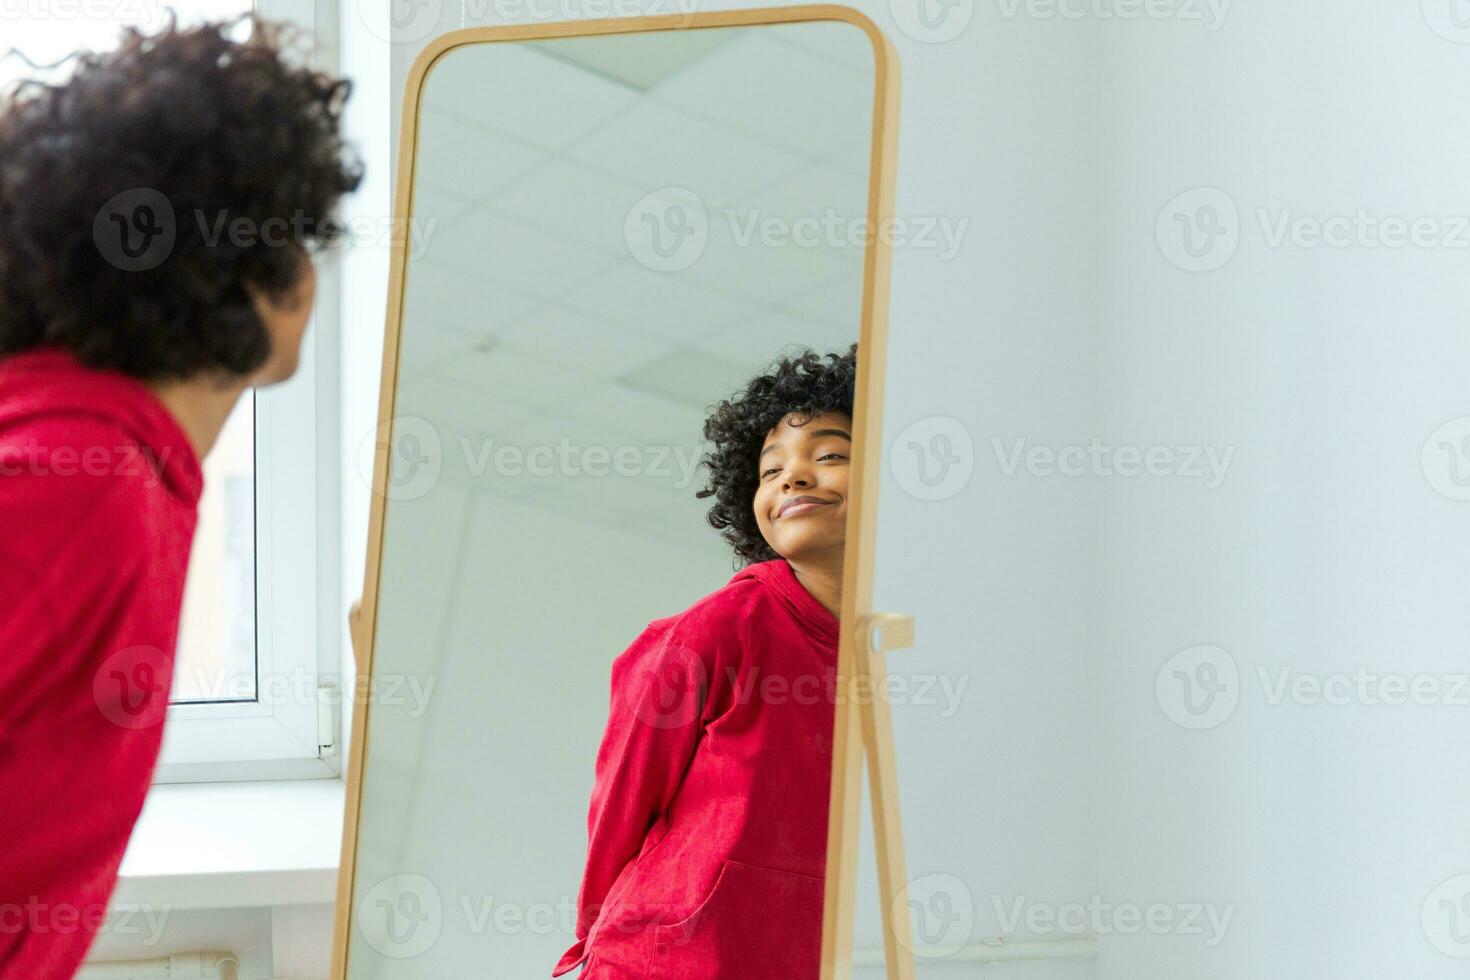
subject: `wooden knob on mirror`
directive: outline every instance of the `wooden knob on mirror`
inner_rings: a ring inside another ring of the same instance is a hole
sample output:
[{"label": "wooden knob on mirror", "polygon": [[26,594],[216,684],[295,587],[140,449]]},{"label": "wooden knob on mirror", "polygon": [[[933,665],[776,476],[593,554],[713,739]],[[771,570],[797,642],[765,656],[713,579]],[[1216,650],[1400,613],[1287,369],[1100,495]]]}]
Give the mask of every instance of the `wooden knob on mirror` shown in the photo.
[{"label": "wooden knob on mirror", "polygon": [[361,599],[354,601],[351,605],[347,616],[350,640],[352,645],[355,666],[359,673],[362,669],[363,650],[359,635],[361,615]]},{"label": "wooden knob on mirror", "polygon": [[858,633],[858,645],[871,656],[891,650],[910,647],[914,644],[915,624],[913,615],[891,613],[875,613],[861,618]]}]

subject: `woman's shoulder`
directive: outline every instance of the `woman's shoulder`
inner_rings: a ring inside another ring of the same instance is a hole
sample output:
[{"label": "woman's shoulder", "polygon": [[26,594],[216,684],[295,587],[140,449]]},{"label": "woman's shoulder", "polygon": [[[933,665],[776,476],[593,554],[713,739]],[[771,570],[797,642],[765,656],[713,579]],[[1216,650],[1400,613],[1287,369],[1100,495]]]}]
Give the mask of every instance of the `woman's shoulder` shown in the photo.
[{"label": "woman's shoulder", "polygon": [[629,653],[655,646],[698,650],[708,654],[723,645],[737,647],[745,643],[749,625],[761,617],[776,598],[764,580],[772,570],[749,565],[734,574],[725,584],[694,601],[681,611],[651,621],[630,647]]},{"label": "woman's shoulder", "polygon": [[762,566],[775,566],[775,561],[744,567],[735,573],[725,584],[701,597],[679,612],[655,621],[649,625],[663,630],[704,626],[727,626],[743,624],[773,600],[774,596],[765,581],[776,569]]}]

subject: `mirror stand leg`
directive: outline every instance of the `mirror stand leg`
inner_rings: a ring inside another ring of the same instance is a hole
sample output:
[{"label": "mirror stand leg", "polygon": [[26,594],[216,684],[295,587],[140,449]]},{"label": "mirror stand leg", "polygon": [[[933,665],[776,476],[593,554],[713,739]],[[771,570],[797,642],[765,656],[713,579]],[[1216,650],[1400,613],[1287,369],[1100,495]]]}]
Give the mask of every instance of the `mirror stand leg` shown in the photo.
[{"label": "mirror stand leg", "polygon": [[[834,742],[830,826],[828,843],[822,966],[818,980],[851,980],[857,867],[860,850],[859,845],[864,751],[859,699],[852,697],[850,690],[836,705],[838,719]],[[860,657],[862,653],[854,648],[854,656]]]},{"label": "mirror stand leg", "polygon": [[[906,885],[906,876],[890,706],[876,694],[857,707],[861,713],[864,748],[867,760],[875,839],[880,901],[884,926],[884,945],[887,980],[915,980],[915,964],[907,905],[895,909],[895,903]],[[872,683],[868,690],[876,693],[879,681],[887,676],[883,651],[868,649],[863,670]]]}]

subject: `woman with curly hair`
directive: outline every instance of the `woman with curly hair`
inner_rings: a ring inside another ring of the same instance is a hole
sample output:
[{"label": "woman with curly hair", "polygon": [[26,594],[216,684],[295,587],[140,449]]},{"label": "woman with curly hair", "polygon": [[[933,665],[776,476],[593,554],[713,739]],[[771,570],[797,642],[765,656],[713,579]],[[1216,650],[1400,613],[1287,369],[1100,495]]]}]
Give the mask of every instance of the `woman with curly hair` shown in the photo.
[{"label": "woman with curly hair", "polygon": [[124,850],[145,798],[160,748],[185,578],[203,480],[201,464],[243,391],[292,376],[314,298],[313,248],[336,238],[330,211],[361,179],[361,166],[345,160],[338,125],[351,84],[291,63],[293,31],[249,18],[249,39],[230,40],[239,19],[183,29],[173,22],[149,37],[130,29],[110,53],[80,54],[64,82],[26,81],[0,96],[0,529],[0,869],[0,979],[71,978],[103,921]]},{"label": "woman with curly hair", "polygon": [[706,422],[708,484],[697,496],[715,498],[707,519],[732,547],[740,570],[722,587],[676,615],[655,621],[612,663],[610,714],[598,753],[588,818],[589,850],[578,899],[577,940],[552,970],[556,977],[585,962],[582,980],[813,980],[819,975],[841,589],[856,362],[855,344],[845,355],[810,352],[782,361],[715,408]]}]

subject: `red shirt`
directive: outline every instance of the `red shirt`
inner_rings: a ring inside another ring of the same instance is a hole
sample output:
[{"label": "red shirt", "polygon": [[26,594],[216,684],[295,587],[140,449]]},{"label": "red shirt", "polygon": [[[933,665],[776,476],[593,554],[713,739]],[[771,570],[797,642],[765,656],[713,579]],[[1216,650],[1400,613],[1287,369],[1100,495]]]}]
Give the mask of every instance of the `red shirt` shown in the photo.
[{"label": "red shirt", "polygon": [[554,978],[587,961],[581,980],[815,980],[819,972],[837,663],[838,619],[804,589],[785,560],[777,559],[746,567],[721,588],[677,615],[653,622],[612,664],[610,713],[596,760],[589,815],[588,857],[578,899],[577,941],[551,972]]},{"label": "red shirt", "polygon": [[144,802],[160,747],[185,575],[202,485],[200,463],[176,420],[144,384],[120,373],[85,369],[63,350],[47,347],[0,359],[0,671],[0,980],[62,980],[73,976],[101,925],[129,836]]}]

